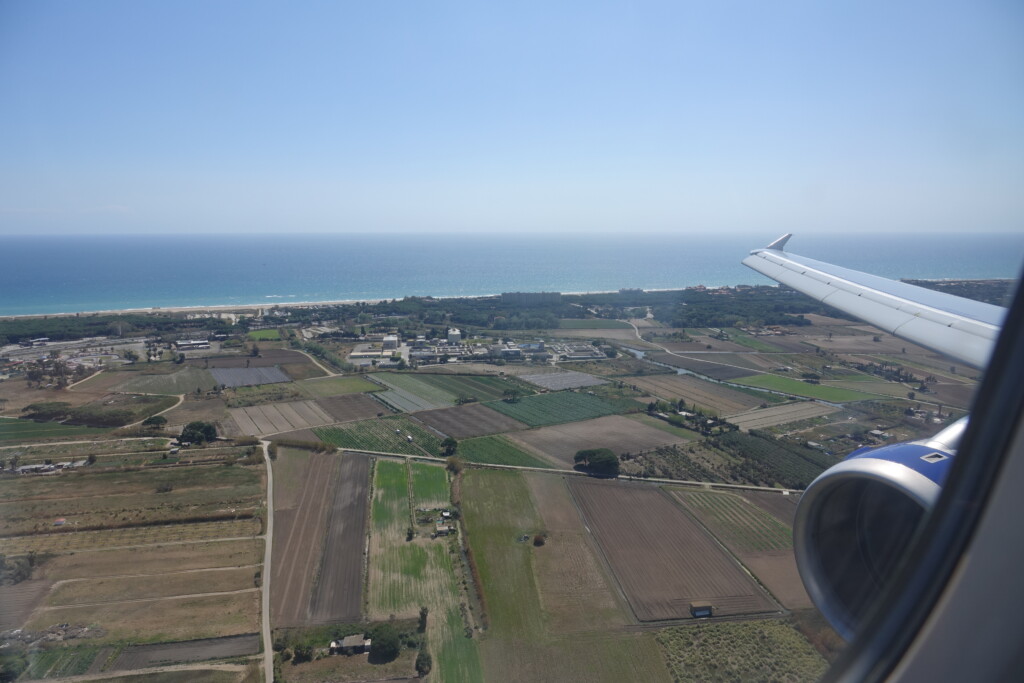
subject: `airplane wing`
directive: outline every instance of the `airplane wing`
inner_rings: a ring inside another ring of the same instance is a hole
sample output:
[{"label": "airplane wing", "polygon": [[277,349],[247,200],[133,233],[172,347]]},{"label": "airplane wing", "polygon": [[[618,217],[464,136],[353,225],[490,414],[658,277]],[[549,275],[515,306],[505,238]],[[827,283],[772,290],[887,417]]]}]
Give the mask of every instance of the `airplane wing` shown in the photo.
[{"label": "airplane wing", "polygon": [[753,250],[743,264],[777,281],[900,337],[980,369],[985,367],[1006,313],[1002,307],[975,301],[848,269],[785,252],[784,247],[792,235],[787,234],[763,248]]}]

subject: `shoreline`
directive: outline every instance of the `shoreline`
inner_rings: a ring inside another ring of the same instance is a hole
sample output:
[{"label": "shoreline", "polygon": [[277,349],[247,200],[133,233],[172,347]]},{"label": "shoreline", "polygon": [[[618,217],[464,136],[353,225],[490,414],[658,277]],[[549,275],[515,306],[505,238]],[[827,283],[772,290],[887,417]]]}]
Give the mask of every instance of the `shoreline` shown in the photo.
[{"label": "shoreline", "polygon": [[[488,294],[431,296],[409,295],[371,299],[355,299],[312,301],[276,301],[264,303],[163,306],[114,309],[103,309],[69,312],[14,314],[0,314],[0,321],[50,317],[113,316],[113,315],[167,313],[175,314],[200,312],[221,313],[251,313],[260,309],[279,308],[305,308],[321,306],[341,306],[361,304],[371,305],[393,300],[401,301],[407,298],[415,298],[439,300],[464,299],[481,299],[501,296],[501,292]],[[743,286],[762,286],[743,283],[708,286],[699,284],[673,288],[635,288],[647,292],[662,292],[681,291],[699,288],[710,290]],[[906,278],[911,280],[931,282],[984,282],[1015,281],[1017,278]],[[618,293],[620,289],[604,290],[558,292],[565,296],[577,296]]]}]

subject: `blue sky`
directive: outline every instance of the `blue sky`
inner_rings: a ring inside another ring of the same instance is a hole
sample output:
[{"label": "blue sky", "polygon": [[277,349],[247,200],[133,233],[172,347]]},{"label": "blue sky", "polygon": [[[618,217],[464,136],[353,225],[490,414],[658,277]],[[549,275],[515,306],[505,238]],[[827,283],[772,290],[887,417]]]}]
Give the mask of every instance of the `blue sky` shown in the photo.
[{"label": "blue sky", "polygon": [[1024,189],[1024,6],[1019,2],[572,2],[186,2],[6,0],[0,3],[0,234],[128,232],[634,232],[1023,231]]}]

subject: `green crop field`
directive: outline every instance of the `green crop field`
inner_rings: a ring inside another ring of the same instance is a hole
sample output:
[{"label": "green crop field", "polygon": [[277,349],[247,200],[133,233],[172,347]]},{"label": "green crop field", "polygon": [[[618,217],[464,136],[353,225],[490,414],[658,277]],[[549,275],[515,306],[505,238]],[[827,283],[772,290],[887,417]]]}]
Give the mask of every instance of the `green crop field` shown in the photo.
[{"label": "green crop field", "polygon": [[38,423],[30,420],[2,417],[0,421],[0,443],[13,443],[45,439],[77,437],[88,438],[104,434],[110,431],[109,429],[75,426],[65,425],[57,423]]},{"label": "green crop field", "polygon": [[[363,420],[332,427],[318,427],[313,430],[317,437],[326,442],[342,448],[414,455],[440,456],[440,440],[436,435],[403,416],[389,416],[383,418]],[[409,435],[413,440],[409,441]]]},{"label": "green crop field", "polygon": [[482,402],[501,398],[506,390],[515,387],[522,394],[534,392],[525,384],[516,380],[489,376],[427,374],[415,376],[415,380],[445,392],[450,396],[450,400],[454,402],[460,397],[472,397]]},{"label": "green crop field", "polygon": [[414,499],[416,507],[429,509],[447,505],[450,500],[447,473],[444,467],[440,465],[432,465],[424,463],[411,463]]},{"label": "green crop field", "polygon": [[247,337],[249,340],[260,341],[275,341],[280,340],[280,334],[278,329],[266,329],[262,330],[252,331],[248,333]]},{"label": "green crop field", "polygon": [[564,329],[631,329],[632,326],[625,322],[617,320],[603,319],[560,319],[559,324],[559,328]]},{"label": "green crop field", "polygon": [[728,328],[724,331],[728,332],[730,342],[731,341],[756,351],[765,352],[781,352],[783,349],[760,338],[749,335],[735,328]]},{"label": "green crop field", "polygon": [[296,383],[294,386],[311,398],[319,398],[356,393],[372,392],[381,391],[382,387],[359,376],[342,376],[326,378],[306,380]]},{"label": "green crop field", "polygon": [[460,441],[457,455],[465,461],[490,464],[551,468],[552,465],[518,448],[507,439],[499,435],[468,439]]},{"label": "green crop field", "polygon": [[768,374],[763,374],[744,378],[732,380],[734,383],[763,388],[800,396],[819,399],[836,403],[874,399],[878,396],[857,391],[822,385],[811,384],[791,378]]},{"label": "green crop field", "polygon": [[656,637],[676,681],[747,681],[762,680],[785,681],[814,681],[821,677],[828,667],[827,662],[794,627],[785,622],[762,620],[742,623],[708,623],[670,628],[657,632]]},{"label": "green crop field", "polygon": [[562,391],[525,397],[511,403],[503,400],[488,402],[487,406],[532,427],[572,422],[641,409],[640,404],[634,401],[610,399],[604,399],[584,393]]},{"label": "green crop field", "polygon": [[674,490],[673,494],[691,508],[719,539],[736,552],[753,552],[773,550],[786,550],[792,548],[792,534],[790,529],[776,518],[742,498],[733,494],[724,492],[701,492]]},{"label": "green crop field", "polygon": [[405,463],[385,460],[378,460],[375,465],[374,476],[374,497],[371,510],[372,523],[377,527],[390,527],[397,521],[401,524],[407,524],[409,514],[408,507],[408,475]]}]

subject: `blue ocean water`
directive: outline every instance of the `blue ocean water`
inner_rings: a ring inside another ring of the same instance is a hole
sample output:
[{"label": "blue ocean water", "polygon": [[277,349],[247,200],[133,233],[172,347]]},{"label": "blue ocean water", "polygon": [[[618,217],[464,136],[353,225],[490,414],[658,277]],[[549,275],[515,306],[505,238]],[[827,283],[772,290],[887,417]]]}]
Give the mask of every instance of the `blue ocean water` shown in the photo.
[{"label": "blue ocean water", "polygon": [[[695,285],[766,284],[769,280],[739,264],[749,251],[774,239],[777,235],[649,235],[612,236],[474,235],[182,235],[16,236],[0,239],[0,315],[47,314],[137,308],[258,304],[396,298],[407,296],[471,296],[513,291],[604,291],[622,288],[671,289]],[[1024,257],[1024,234],[958,235],[885,234],[797,235],[787,247],[795,253],[888,277],[943,278],[1018,277]]]}]

